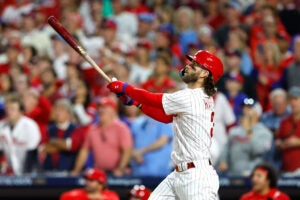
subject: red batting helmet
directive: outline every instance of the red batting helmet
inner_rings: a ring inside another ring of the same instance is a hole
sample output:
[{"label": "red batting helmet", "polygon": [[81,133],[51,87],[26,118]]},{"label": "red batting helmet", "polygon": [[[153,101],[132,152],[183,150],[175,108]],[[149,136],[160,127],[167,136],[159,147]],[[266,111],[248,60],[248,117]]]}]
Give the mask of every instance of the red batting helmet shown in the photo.
[{"label": "red batting helmet", "polygon": [[223,65],[221,61],[218,57],[211,53],[207,51],[203,50],[198,50],[200,51],[196,52],[194,56],[187,55],[186,57],[191,61],[195,61],[196,62],[209,71],[212,75],[215,84],[218,80],[219,80],[223,73]]},{"label": "red batting helmet", "polygon": [[151,193],[150,189],[149,189],[143,185],[136,185],[131,189],[130,194],[135,197],[140,198],[140,200],[148,200],[149,197]]},{"label": "red batting helmet", "polygon": [[92,168],[91,169],[87,169],[84,174],[83,177],[90,180],[96,180],[100,182],[101,183],[106,184],[107,180],[107,177],[104,171],[98,169]]}]

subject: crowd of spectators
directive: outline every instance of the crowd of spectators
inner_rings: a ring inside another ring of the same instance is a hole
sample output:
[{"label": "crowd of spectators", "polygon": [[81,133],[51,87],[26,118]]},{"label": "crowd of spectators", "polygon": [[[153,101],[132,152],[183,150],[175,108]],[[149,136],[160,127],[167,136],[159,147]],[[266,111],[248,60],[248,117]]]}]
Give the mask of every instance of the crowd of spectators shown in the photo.
[{"label": "crowd of spectators", "polygon": [[74,36],[109,77],[114,77],[153,92],[171,92],[183,87],[178,73],[186,59],[185,55],[203,49],[212,52],[221,58],[225,67],[225,72],[218,84],[218,92],[215,97],[216,107],[215,129],[212,145],[212,162],[219,173],[223,173],[248,176],[256,165],[262,162],[270,162],[280,173],[299,173],[300,169],[300,54],[300,3],[292,0],[279,1],[275,0],[180,0],[176,1],[164,0],[60,0],[22,1],[0,1],[0,124],[1,174],[18,174],[38,172],[65,172],[76,176],[89,167],[94,167],[116,176],[165,176],[172,168],[170,153],[172,146],[172,132],[169,125],[159,123],[143,115],[135,107],[125,107],[107,90],[105,81],[92,66],[85,61],[47,24],[47,18],[52,15],[58,18],[62,25]]}]

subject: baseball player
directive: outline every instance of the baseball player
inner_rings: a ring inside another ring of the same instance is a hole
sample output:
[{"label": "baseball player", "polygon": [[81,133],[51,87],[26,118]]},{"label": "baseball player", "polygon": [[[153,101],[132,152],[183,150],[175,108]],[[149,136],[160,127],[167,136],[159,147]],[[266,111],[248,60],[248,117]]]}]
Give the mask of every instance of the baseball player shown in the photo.
[{"label": "baseball player", "polygon": [[61,200],[118,200],[120,199],[117,193],[115,191],[107,189],[107,177],[105,172],[101,170],[95,168],[91,168],[89,169],[88,169],[84,172],[83,177],[85,180],[84,188],[72,189],[74,190],[67,191],[61,194],[60,199]]},{"label": "baseball player", "polygon": [[139,89],[132,86],[127,83],[115,80],[107,85],[111,92],[116,93],[124,104],[129,105],[135,105],[140,108],[142,112],[159,121],[166,123],[172,123],[174,135],[173,148],[171,155],[172,160],[175,166],[175,170],[168,175],[157,187],[151,194],[150,200],[172,199],[189,200],[200,200],[217,199],[217,194],[219,186],[219,181],[218,176],[211,164],[210,159],[210,152],[211,140],[213,136],[214,114],[214,101],[212,96],[216,91],[215,85],[223,73],[223,65],[219,58],[207,51],[201,50],[191,56],[187,56],[188,62],[184,68],[180,71],[180,75],[183,81],[187,84],[187,88],[178,91],[174,93],[151,93],[145,90]]}]

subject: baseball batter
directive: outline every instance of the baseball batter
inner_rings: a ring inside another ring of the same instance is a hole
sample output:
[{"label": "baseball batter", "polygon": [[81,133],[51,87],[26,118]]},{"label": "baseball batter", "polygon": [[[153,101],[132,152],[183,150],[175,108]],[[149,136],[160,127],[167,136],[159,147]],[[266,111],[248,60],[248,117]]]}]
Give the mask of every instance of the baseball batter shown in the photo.
[{"label": "baseball batter", "polygon": [[189,62],[180,72],[182,80],[187,84],[187,88],[170,94],[164,93],[151,93],[145,90],[141,90],[121,81],[114,81],[108,84],[108,88],[113,92],[121,96],[120,100],[127,105],[137,105],[144,113],[157,120],[166,123],[173,122],[174,140],[172,155],[172,160],[175,166],[175,170],[164,179],[152,193],[149,199],[152,200],[178,200],[216,200],[219,187],[219,181],[217,173],[213,168],[210,161],[210,147],[213,134],[214,102],[212,96],[216,91],[215,85],[223,73],[223,65],[219,58],[207,51],[200,50],[193,56],[187,56]]}]

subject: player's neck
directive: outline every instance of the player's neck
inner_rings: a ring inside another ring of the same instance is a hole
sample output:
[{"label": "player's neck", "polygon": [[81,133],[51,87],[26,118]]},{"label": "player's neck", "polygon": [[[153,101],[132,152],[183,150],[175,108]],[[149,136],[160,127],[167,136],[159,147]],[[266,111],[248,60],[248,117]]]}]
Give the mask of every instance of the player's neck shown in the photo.
[{"label": "player's neck", "polygon": [[193,83],[189,83],[188,82],[187,87],[191,89],[202,88],[204,87],[202,82],[197,82],[199,81]]}]

